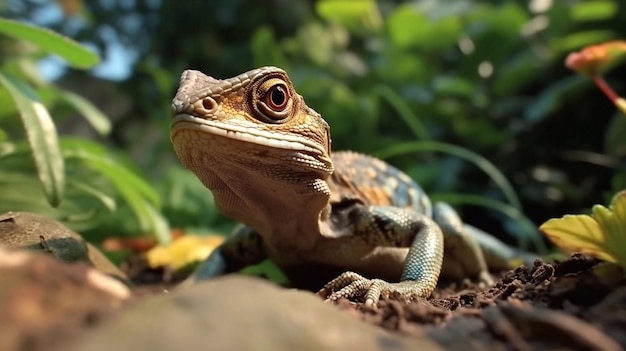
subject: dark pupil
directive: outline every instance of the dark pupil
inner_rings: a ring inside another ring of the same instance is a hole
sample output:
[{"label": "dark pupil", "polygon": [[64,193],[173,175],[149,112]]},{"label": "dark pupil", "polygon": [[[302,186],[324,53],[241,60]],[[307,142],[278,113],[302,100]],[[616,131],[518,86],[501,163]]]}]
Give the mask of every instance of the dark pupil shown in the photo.
[{"label": "dark pupil", "polygon": [[271,100],[274,105],[279,106],[283,105],[285,101],[286,96],[284,91],[282,87],[278,86],[280,87],[275,88],[271,93]]}]

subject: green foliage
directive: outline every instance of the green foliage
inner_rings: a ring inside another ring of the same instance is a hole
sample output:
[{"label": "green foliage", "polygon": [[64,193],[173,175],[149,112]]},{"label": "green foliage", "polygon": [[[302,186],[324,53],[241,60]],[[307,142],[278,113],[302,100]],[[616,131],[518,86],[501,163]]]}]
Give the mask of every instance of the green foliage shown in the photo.
[{"label": "green foliage", "polygon": [[[70,104],[103,136],[111,130],[110,122],[102,112],[87,100],[76,94],[47,84],[30,68],[41,50],[58,55],[74,67],[83,68],[93,67],[99,60],[97,56],[73,41],[51,31],[13,21],[0,19],[0,33],[19,39],[16,45],[26,45],[25,40],[33,45],[26,51],[15,50],[9,58],[2,61],[0,67],[0,98],[4,102],[0,107],[0,124],[2,137],[0,141],[0,191],[3,195],[0,204],[0,212],[24,210],[48,214],[65,220],[75,228],[84,230],[98,223],[98,212],[103,211],[116,212],[118,200],[124,200],[135,215],[141,231],[154,233],[161,242],[169,241],[169,229],[167,223],[157,210],[160,206],[159,197],[150,185],[125,166],[123,158],[116,157],[102,146],[90,140],[58,136],[55,125],[40,95],[48,97],[47,105]],[[18,116],[21,120],[26,141],[19,137]]]},{"label": "green foliage", "polygon": [[29,87],[18,80],[6,75],[0,74],[0,84],[4,86],[13,99],[22,119],[30,145],[33,151],[33,156],[44,191],[49,201],[52,206],[57,206],[61,200],[63,195],[64,181],[64,165],[60,153],[55,127],[47,111],[43,106],[33,91]]},{"label": "green foliage", "polygon": [[[174,226],[223,229],[229,226],[218,213],[207,190],[177,164],[169,141],[167,112],[181,71],[190,67],[219,78],[229,77],[260,65],[277,65],[287,70],[301,96],[331,123],[334,150],[349,149],[382,156],[417,180],[435,198],[456,202],[468,222],[494,232],[528,233],[532,224],[522,213],[536,223],[601,202],[610,187],[614,194],[625,182],[623,123],[613,116],[614,107],[597,93],[589,79],[573,75],[562,66],[565,55],[586,45],[615,38],[626,38],[626,7],[619,0],[543,1],[496,0],[410,1],[273,0],[268,2],[233,0],[197,2],[157,2],[111,3],[99,0],[85,0],[83,12],[66,15],[87,21],[71,36],[106,53],[122,45],[129,53],[125,61],[130,73],[110,88],[100,85],[96,96],[110,93],[131,107],[111,114],[111,132],[106,139],[125,151],[132,163],[150,177],[162,200],[161,209]],[[606,77],[623,96],[626,85],[618,80],[626,71],[618,65]],[[27,18],[45,5],[28,1],[21,12],[13,15]],[[70,71],[62,81],[79,84],[85,78]],[[460,157],[449,144],[482,157]],[[68,29],[60,19],[49,26],[61,30]],[[0,93],[0,106],[8,98]],[[0,108],[0,122],[7,113]]]},{"label": "green foliage", "polygon": [[575,252],[582,252],[606,261],[615,263],[626,269],[626,191],[621,191],[614,195],[608,208],[601,205],[594,205],[590,215],[566,215],[561,218],[550,219],[540,227],[541,231],[562,251],[567,254]]},{"label": "green foliage", "polygon": [[99,62],[99,57],[92,52],[84,48],[74,41],[68,38],[51,31],[44,28],[40,28],[20,22],[0,18],[0,33],[10,36],[17,39],[32,43],[42,50],[58,55],[73,67],[86,69],[91,68]]}]

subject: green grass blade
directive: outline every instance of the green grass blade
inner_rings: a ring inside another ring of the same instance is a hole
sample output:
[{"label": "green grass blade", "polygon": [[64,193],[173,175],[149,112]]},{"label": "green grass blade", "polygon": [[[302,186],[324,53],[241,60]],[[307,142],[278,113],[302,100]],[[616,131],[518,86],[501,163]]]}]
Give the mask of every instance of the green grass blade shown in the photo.
[{"label": "green grass blade", "polygon": [[442,201],[453,205],[466,204],[484,207],[495,211],[501,213],[515,221],[520,228],[522,236],[517,236],[518,242],[517,246],[526,249],[529,247],[529,242],[532,242],[534,246],[540,253],[547,254],[547,249],[540,234],[536,225],[518,209],[505,203],[485,197],[481,196],[458,194],[442,194],[440,193],[431,195],[432,201]]},{"label": "green grass blade", "polygon": [[64,157],[67,159],[73,158],[86,163],[91,166],[95,164],[100,164],[97,169],[106,168],[111,168],[114,172],[108,172],[104,175],[109,175],[113,177],[121,183],[126,183],[153,205],[160,208],[160,198],[156,191],[147,183],[141,178],[124,166],[122,161],[111,157],[105,148],[101,145],[90,140],[68,137],[64,137],[61,142]]},{"label": "green grass blade", "polygon": [[37,27],[16,21],[0,18],[0,33],[13,37],[17,39],[29,42],[37,46],[43,50],[57,55],[64,59],[70,65],[75,68],[86,69],[95,66],[100,60],[98,55],[83,47],[78,43],[66,37],[44,28]]},{"label": "green grass blade", "polygon": [[384,159],[391,157],[410,153],[421,152],[430,152],[435,151],[450,154],[466,160],[472,163],[485,172],[500,189],[503,193],[508,203],[519,211],[521,211],[521,203],[513,187],[502,173],[489,161],[480,155],[471,151],[455,145],[433,141],[418,141],[414,142],[409,142],[395,145],[374,154],[378,157]]},{"label": "green grass blade", "polygon": [[152,232],[156,234],[155,229],[159,226],[152,221],[155,217],[153,209],[151,205],[138,189],[133,184],[137,182],[129,181],[128,176],[137,178],[126,170],[106,160],[94,158],[84,158],[83,161],[90,167],[111,181],[115,187],[131,208],[135,214],[142,231],[147,233]]},{"label": "green grass blade", "polygon": [[421,123],[420,119],[416,116],[407,104],[389,87],[385,85],[380,85],[376,87],[376,92],[388,102],[397,112],[400,117],[408,126],[418,139],[425,140],[429,140],[430,136],[425,126]]},{"label": "green grass blade", "polygon": [[166,245],[170,243],[172,239],[171,235],[171,231],[168,223],[161,213],[157,211],[154,207],[147,203],[146,208],[146,212],[149,217],[153,233],[158,242],[162,245]]},{"label": "green grass blade", "polygon": [[74,180],[67,185],[80,190],[92,196],[96,199],[108,210],[112,212],[117,208],[115,199],[103,192],[89,184],[81,182]]},{"label": "green grass blade", "polygon": [[67,158],[74,157],[86,163],[91,168],[99,172],[108,179],[120,190],[127,189],[138,196],[143,200],[148,202],[156,207],[160,207],[160,200],[158,195],[152,187],[139,177],[124,167],[114,162],[107,157],[100,157],[91,155],[80,150],[64,150],[64,154]]},{"label": "green grass blade", "polygon": [[168,243],[171,239],[171,235],[167,221],[163,217],[155,208],[160,206],[160,200],[157,193],[145,182],[140,178],[122,166],[117,164],[107,157],[96,155],[92,155],[80,149],[73,150],[64,150],[64,153],[67,158],[75,158],[83,162],[88,167],[99,173],[110,181],[133,211],[143,232],[154,234],[157,239],[160,243]]},{"label": "green grass blade", "polygon": [[105,136],[109,134],[112,128],[110,121],[104,113],[89,101],[77,94],[67,91],[59,91],[59,98],[67,102],[83,115],[83,116],[101,136]]},{"label": "green grass blade", "polygon": [[41,103],[33,91],[26,85],[0,72],[0,84],[7,89],[17,107],[23,123],[36,166],[38,175],[49,203],[55,207],[59,205],[64,193],[64,164],[60,150],[56,128],[47,110]]}]

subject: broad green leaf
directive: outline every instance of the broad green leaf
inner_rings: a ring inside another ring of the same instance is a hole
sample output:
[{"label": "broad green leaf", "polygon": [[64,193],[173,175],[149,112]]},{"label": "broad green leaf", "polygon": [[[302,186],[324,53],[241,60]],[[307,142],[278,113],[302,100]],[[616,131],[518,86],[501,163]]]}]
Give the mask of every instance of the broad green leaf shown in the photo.
[{"label": "broad green leaf", "polygon": [[0,89],[0,122],[4,119],[9,119],[14,118],[17,113],[17,109],[14,103],[11,95],[8,90],[4,89]]},{"label": "broad green leaf", "polygon": [[277,47],[278,45],[273,31],[270,26],[261,26],[255,31],[250,40],[250,47],[253,55],[255,66],[274,65],[282,67],[286,66],[286,61],[281,50],[268,50],[269,47]]},{"label": "broad green leaf", "polygon": [[608,41],[614,38],[615,34],[611,31],[607,30],[590,30],[586,31],[580,31],[554,39],[550,44],[550,48],[554,51],[554,55],[560,52],[567,52],[576,50],[588,45],[596,44],[596,43]]},{"label": "broad green leaf", "polygon": [[76,68],[85,69],[95,66],[99,61],[98,55],[80,45],[80,44],[66,37],[52,31],[16,21],[0,18],[0,33],[34,44],[43,50],[57,55],[66,60],[69,65]]},{"label": "broad green leaf", "polygon": [[451,95],[464,97],[468,98],[472,96],[476,89],[475,83],[465,78],[459,76],[447,75],[442,74],[435,77],[432,83],[434,91],[441,96],[449,96]]},{"label": "broad green leaf", "polygon": [[0,84],[7,89],[19,111],[33,155],[38,175],[49,203],[53,206],[57,207],[63,197],[64,187],[64,164],[60,150],[55,126],[48,112],[31,89],[19,81],[0,72]]},{"label": "broad green leaf", "polygon": [[329,21],[338,23],[352,29],[356,29],[363,25],[373,29],[377,29],[381,27],[382,21],[376,2],[373,0],[347,1],[343,0],[323,0],[316,2],[316,11],[321,17]]},{"label": "broad green leaf", "polygon": [[567,254],[574,252],[582,252],[606,261],[616,263],[626,268],[626,191],[621,191],[614,196],[608,209],[600,204],[593,207],[591,216],[587,215],[566,215],[559,219],[551,219],[540,226],[540,231],[562,251]]},{"label": "broad green leaf", "polygon": [[595,21],[604,20],[612,17],[616,14],[618,7],[617,3],[615,1],[596,0],[592,1],[579,2],[570,6],[570,14],[572,19],[577,22],[588,21]]},{"label": "broad green leaf", "polygon": [[416,10],[413,6],[407,5],[403,5],[391,14],[387,23],[389,34],[394,44],[403,48],[415,47],[423,50],[436,49],[444,49],[455,44],[462,33],[461,19],[454,17],[446,17],[435,20],[430,19],[423,13]]},{"label": "broad green leaf", "polygon": [[100,135],[104,136],[109,134],[112,128],[110,120],[107,117],[103,112],[89,101],[77,94],[67,91],[59,91],[59,97],[71,105],[83,115],[83,116]]}]

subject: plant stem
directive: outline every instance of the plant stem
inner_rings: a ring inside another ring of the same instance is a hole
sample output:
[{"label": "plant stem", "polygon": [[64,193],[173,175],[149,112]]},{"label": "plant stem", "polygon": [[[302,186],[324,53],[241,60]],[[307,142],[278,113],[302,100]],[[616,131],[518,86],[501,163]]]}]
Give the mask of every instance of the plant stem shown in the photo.
[{"label": "plant stem", "polygon": [[592,77],[595,83],[604,94],[609,98],[611,102],[615,103],[619,96],[614,91],[599,74],[596,74]]}]

